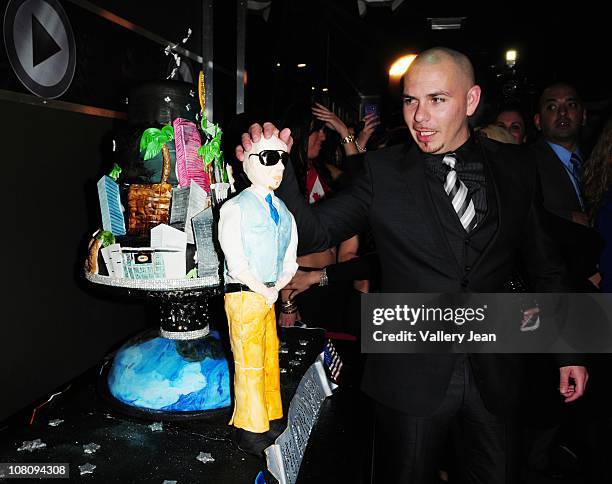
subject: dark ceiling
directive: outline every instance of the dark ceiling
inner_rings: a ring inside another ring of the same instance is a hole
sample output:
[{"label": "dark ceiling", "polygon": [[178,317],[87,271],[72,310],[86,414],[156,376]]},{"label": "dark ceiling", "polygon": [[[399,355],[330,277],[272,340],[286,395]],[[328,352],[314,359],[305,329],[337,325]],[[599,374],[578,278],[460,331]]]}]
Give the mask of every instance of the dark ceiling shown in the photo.
[{"label": "dark ceiling", "polygon": [[[418,52],[432,46],[443,45],[465,52],[475,64],[478,82],[482,84],[491,103],[498,104],[512,97],[529,107],[541,88],[551,81],[562,79],[574,83],[586,100],[597,105],[607,105],[612,98],[612,87],[608,76],[609,48],[607,16],[600,13],[580,12],[576,8],[538,13],[517,9],[513,13],[508,3],[492,4],[474,15],[462,8],[416,8],[413,2],[406,1],[392,13],[390,6],[369,6],[364,17],[359,17],[356,0],[273,0],[268,22],[261,15],[250,13],[247,25],[247,68],[249,76],[248,104],[260,108],[257,97],[274,98],[277,103],[285,103],[293,98],[306,95],[314,85],[318,93],[322,87],[330,88],[326,96],[342,105],[355,103],[358,94],[387,96],[389,91],[387,70],[398,55]],[[431,31],[427,17],[466,17],[461,30]],[[509,48],[517,48],[519,59],[514,72],[509,72],[504,65],[504,53]],[[296,68],[297,63],[307,63],[307,68]],[[517,83],[513,89],[508,81]]]}]

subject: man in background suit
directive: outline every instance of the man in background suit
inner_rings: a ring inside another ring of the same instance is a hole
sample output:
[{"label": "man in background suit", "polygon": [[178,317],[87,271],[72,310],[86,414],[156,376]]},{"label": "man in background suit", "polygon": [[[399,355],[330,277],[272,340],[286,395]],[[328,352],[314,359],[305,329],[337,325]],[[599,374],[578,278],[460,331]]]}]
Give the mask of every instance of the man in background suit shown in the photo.
[{"label": "man in background suit", "polygon": [[[583,292],[598,292],[599,274],[596,266],[603,247],[603,241],[597,232],[589,226],[582,186],[582,167],[586,156],[580,145],[582,127],[586,124],[587,114],[580,96],[573,86],[564,82],[557,82],[546,87],[541,93],[534,118],[534,123],[541,136],[531,147],[537,165],[544,207],[552,216],[548,216],[548,225],[552,237],[559,243],[561,254],[567,269],[567,283],[573,290]],[[601,452],[609,452],[608,435],[601,434],[610,430],[609,413],[602,410],[604,405],[609,406],[610,399],[607,378],[611,365],[608,357],[591,355],[589,365],[592,378],[589,395],[576,406],[569,408],[559,404],[555,394],[541,382],[551,381],[554,375],[554,361],[547,357],[533,358],[530,362],[529,388],[537,403],[530,408],[532,438],[530,443],[529,466],[534,469],[557,473],[548,456],[561,453],[554,450],[553,442],[557,439],[562,422],[573,419],[579,422],[576,432],[584,447],[583,460],[588,463],[586,467],[588,482],[604,482],[603,476],[609,464]],[[578,314],[573,319],[581,318]]]},{"label": "man in background suit", "polygon": [[[290,165],[277,192],[296,217],[299,233],[299,252],[313,252],[329,247],[361,231],[369,222],[379,251],[382,273],[382,292],[433,292],[448,293],[500,291],[513,272],[518,252],[527,260],[528,275],[539,292],[562,290],[563,266],[555,256],[554,246],[541,229],[534,163],[522,157],[519,147],[500,144],[471,136],[467,122],[480,102],[480,87],[475,85],[472,65],[465,56],[448,48],[434,48],[419,55],[405,75],[403,113],[416,145],[393,147],[368,154],[364,173],[335,197],[312,210],[302,201]],[[436,471],[452,418],[459,417],[465,438],[459,461],[464,464],[465,482],[514,483],[516,468],[511,459],[508,434],[521,378],[521,359],[510,355],[410,354],[370,354],[367,359],[362,388],[375,401],[374,478],[376,482],[428,483],[437,481]],[[570,359],[560,363],[560,392],[567,402],[581,397],[587,380],[586,369]],[[236,152],[237,157],[263,134],[261,126],[253,125]],[[268,122],[263,127],[264,138],[278,130]],[[290,134],[286,128],[278,135],[290,145]]]},{"label": "man in background suit", "polygon": [[586,111],[575,88],[567,83],[555,83],[544,89],[539,99],[537,112],[534,116],[534,124],[541,133],[540,137],[532,146],[538,169],[544,206],[547,211],[555,215],[551,220],[552,235],[561,243],[562,252],[568,271],[568,282],[576,290],[595,293],[599,279],[596,266],[603,244],[602,240],[594,230],[589,228],[584,197],[582,190],[582,167],[585,156],[580,146],[581,128],[586,124]]}]

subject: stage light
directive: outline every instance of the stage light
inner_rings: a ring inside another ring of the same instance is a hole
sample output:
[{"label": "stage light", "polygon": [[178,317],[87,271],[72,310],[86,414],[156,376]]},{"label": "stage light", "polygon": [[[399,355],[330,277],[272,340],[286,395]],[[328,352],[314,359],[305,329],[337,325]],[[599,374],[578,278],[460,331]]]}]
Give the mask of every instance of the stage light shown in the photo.
[{"label": "stage light", "polygon": [[401,57],[394,62],[391,66],[389,70],[389,76],[393,78],[398,78],[402,76],[416,57],[417,56],[413,54],[409,54],[411,55],[406,55]]},{"label": "stage light", "polygon": [[277,62],[276,65],[276,67],[280,67],[281,66],[280,62]]},{"label": "stage light", "polygon": [[314,90],[316,89],[315,86],[312,86],[311,89]]},{"label": "stage light", "polygon": [[326,87],[321,89],[323,90],[321,91],[325,92],[328,92],[328,88]]},{"label": "stage light", "polygon": [[300,63],[296,65],[298,66],[296,67],[300,68],[304,68],[308,65],[304,63]]},{"label": "stage light", "polygon": [[506,65],[510,67],[512,67],[516,64],[517,56],[517,51],[513,49],[511,49],[506,51],[505,56]]}]

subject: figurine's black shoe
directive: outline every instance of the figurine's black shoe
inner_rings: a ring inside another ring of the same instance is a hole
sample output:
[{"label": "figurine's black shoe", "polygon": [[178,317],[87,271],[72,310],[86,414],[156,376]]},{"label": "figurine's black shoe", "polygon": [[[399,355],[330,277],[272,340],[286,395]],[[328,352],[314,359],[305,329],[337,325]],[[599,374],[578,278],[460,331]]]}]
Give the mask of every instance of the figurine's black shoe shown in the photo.
[{"label": "figurine's black shoe", "polygon": [[274,439],[269,436],[267,432],[261,433],[256,433],[245,430],[244,429],[236,428],[234,435],[234,442],[240,450],[258,457],[264,457],[264,449],[273,444]]},{"label": "figurine's black shoe", "polygon": [[266,432],[267,435],[274,440],[286,429],[286,425],[282,419],[276,419],[278,420],[273,420],[269,422],[270,428],[268,432]]}]

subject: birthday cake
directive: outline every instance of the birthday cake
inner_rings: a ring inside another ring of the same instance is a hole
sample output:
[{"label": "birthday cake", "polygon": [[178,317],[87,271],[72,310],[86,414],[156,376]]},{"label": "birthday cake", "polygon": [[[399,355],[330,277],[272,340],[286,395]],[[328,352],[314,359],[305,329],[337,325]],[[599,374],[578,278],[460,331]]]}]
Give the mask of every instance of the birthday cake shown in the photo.
[{"label": "birthday cake", "polygon": [[[231,188],[230,179],[220,147],[222,132],[219,126],[208,121],[205,114],[203,82],[200,78],[200,111],[196,109],[195,95],[190,84],[171,82],[158,82],[135,90],[127,136],[118,136],[115,165],[111,171],[97,181],[101,226],[90,239],[84,273],[90,282],[141,295],[158,305],[160,330],[150,330],[129,340],[116,352],[105,376],[107,391],[124,411],[154,413],[159,418],[185,418],[227,408],[230,404],[229,370],[218,332],[209,326],[215,318],[212,299],[221,292],[222,276],[215,222],[220,205],[229,195]],[[157,115],[150,107],[158,105]]]},{"label": "birthday cake", "polygon": [[[95,275],[100,279],[112,279],[115,284],[130,285],[129,281],[155,281],[195,279],[192,284],[202,286],[220,285],[220,264],[214,230],[215,209],[228,197],[232,186],[221,148],[222,132],[218,125],[209,122],[205,114],[203,80],[200,79],[199,97],[201,110],[192,117],[195,108],[188,102],[182,110],[173,109],[169,89],[174,89],[172,96],[184,102],[186,97],[196,96],[190,86],[168,83],[156,91],[161,95],[166,94],[160,104],[164,109],[160,110],[153,126],[144,128],[136,140],[138,147],[138,156],[118,161],[110,173],[100,178],[97,184],[102,226],[93,236],[89,244],[85,269],[90,279]],[[136,106],[156,104],[140,102],[139,92],[152,93],[151,86],[136,91]],[[143,127],[150,119],[132,119],[132,125]],[[129,115],[138,114],[140,110],[134,109]],[[147,112],[144,118],[152,118],[151,113]],[[124,150],[119,153],[124,156],[130,150]],[[180,117],[188,115],[194,119]]]}]

